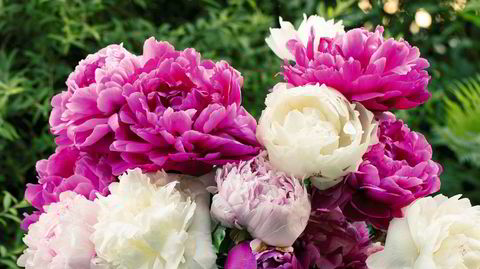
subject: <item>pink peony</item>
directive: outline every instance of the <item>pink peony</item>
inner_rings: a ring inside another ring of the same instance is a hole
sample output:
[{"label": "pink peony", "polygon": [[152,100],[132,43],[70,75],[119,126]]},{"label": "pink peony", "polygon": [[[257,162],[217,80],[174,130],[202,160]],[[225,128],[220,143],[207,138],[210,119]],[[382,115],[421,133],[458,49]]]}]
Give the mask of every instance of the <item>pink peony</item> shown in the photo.
[{"label": "pink peony", "polygon": [[311,207],[307,191],[296,178],[287,176],[284,172],[275,171],[266,158],[266,152],[262,152],[259,156],[249,161],[243,161],[236,165],[228,164],[216,171],[217,192],[213,198],[211,208],[212,216],[226,226],[241,229],[246,229],[254,238],[259,239],[271,246],[290,247],[304,229],[307,223]]},{"label": "pink peony", "polygon": [[39,179],[38,184],[27,184],[25,195],[26,200],[30,202],[39,212],[26,217],[23,223],[22,227],[28,229],[28,226],[38,220],[38,213],[43,212],[44,206],[59,201],[59,197],[62,192],[71,191],[82,195],[88,199],[93,200],[96,198],[96,193],[100,193],[104,195],[108,194],[108,185],[115,179],[111,174],[111,168],[105,163],[103,159],[99,159],[85,153],[81,153],[75,147],[59,147],[55,153],[50,156],[48,160],[42,160],[38,161],[36,167]]},{"label": "pink peony", "polygon": [[296,86],[321,83],[336,89],[346,96],[348,100],[361,102],[368,110],[383,111],[393,109],[407,109],[415,107],[425,102],[431,95],[427,89],[429,75],[425,69],[429,66],[428,60],[420,57],[419,49],[411,46],[404,40],[397,41],[391,38],[386,41],[383,36],[383,28],[378,26],[375,32],[370,32],[364,29],[356,28],[332,38],[324,37],[315,43],[319,47],[314,47],[315,33],[312,28],[309,40],[306,46],[300,41],[296,39],[290,40],[287,45],[289,50],[295,57],[295,65],[285,62],[283,73],[286,81]]},{"label": "pink peony", "polygon": [[80,195],[69,191],[61,194],[58,202],[49,205],[36,223],[31,225],[29,230],[24,239],[27,248],[18,260],[18,265],[30,269],[44,268],[55,269],[89,269],[92,261],[95,257],[95,250],[94,245],[89,239],[93,231],[93,226],[97,221],[98,206],[94,203],[86,199]]},{"label": "pink peony", "polygon": [[352,220],[366,220],[373,224],[378,229],[387,229],[391,218],[399,218],[403,216],[402,209],[417,199],[437,192],[440,188],[440,175],[442,171],[442,167],[432,160],[432,149],[423,135],[410,130],[401,120],[397,120],[392,113],[384,113],[379,116],[379,137],[380,143],[375,145],[363,156],[364,160],[356,173],[350,174],[343,183],[330,190],[332,196],[341,192],[344,214]]},{"label": "pink peony", "polygon": [[[106,75],[111,73],[118,69],[121,61],[125,62],[136,57],[131,54],[120,45],[110,45],[94,54],[88,55],[87,58],[79,62],[79,64],[69,76],[66,83],[69,90],[60,93],[53,97],[51,104],[53,108],[49,120],[51,127],[51,132],[57,136],[56,141],[57,145],[67,145],[74,144],[78,149],[100,152],[108,152],[108,148],[113,138],[113,135],[108,124],[108,119],[112,114],[113,107],[124,99],[119,93],[120,89],[116,86],[116,80],[121,79],[119,77]],[[123,68],[125,73],[127,68]]]},{"label": "pink peony", "polygon": [[177,51],[167,42],[157,42],[153,37],[145,42],[142,56],[134,56],[119,46],[110,46],[82,62],[67,82],[69,90],[54,97],[52,104],[54,108],[50,119],[53,133],[58,135],[57,144],[73,144],[79,149],[107,154],[109,162],[116,176],[129,169],[139,167],[149,172],[162,169],[197,175],[210,171],[213,166],[251,158],[259,152],[259,146],[255,137],[256,121],[241,105],[242,75],[224,61],[216,62],[201,59],[200,54],[193,49]]},{"label": "pink peony", "polygon": [[24,213],[24,218],[21,223],[20,226],[22,230],[27,231],[30,225],[37,222],[43,210],[41,211],[34,211],[34,212],[30,214]]}]

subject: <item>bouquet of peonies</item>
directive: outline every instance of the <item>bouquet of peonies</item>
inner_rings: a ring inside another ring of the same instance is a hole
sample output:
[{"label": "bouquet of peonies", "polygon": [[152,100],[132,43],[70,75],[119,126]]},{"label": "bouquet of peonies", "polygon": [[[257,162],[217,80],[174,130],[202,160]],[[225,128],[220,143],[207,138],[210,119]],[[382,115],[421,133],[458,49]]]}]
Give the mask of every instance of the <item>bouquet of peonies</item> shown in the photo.
[{"label": "bouquet of peonies", "polygon": [[282,72],[285,82],[275,85],[265,100],[266,106],[258,122],[241,106],[242,75],[225,61],[204,60],[194,49],[178,51],[171,44],[150,38],[145,42],[142,55],[134,55],[119,45],[111,45],[82,60],[66,82],[68,89],[53,97],[50,124],[58,147],[52,156],[37,163],[38,184],[28,184],[25,197],[37,210],[24,218],[22,226],[28,232],[24,238],[27,248],[18,260],[18,266],[39,269],[137,269],[216,268],[239,269],[273,268],[294,269],[429,269],[480,269],[480,207],[472,206],[467,198],[441,196],[427,197],[439,190],[442,167],[432,160],[432,149],[423,135],[411,130],[388,110],[413,108],[429,100],[427,60],[420,58],[419,50],[402,40],[384,39],[382,26],[371,32],[365,29],[353,29],[345,32],[341,22],[326,21],[318,16],[305,17],[298,30],[280,18],[280,29],[272,29],[266,43],[284,62]]}]

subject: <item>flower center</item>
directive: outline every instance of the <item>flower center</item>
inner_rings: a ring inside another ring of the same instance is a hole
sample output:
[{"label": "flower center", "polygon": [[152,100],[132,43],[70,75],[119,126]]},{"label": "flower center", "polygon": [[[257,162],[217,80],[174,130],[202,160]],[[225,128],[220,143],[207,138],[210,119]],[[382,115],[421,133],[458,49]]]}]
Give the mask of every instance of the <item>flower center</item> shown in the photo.
[{"label": "flower center", "polygon": [[339,136],[338,131],[332,123],[328,121],[323,113],[318,109],[310,107],[304,107],[302,108],[294,109],[288,112],[282,125],[278,124],[279,130],[278,131],[284,135],[278,137],[277,142],[279,144],[298,144],[298,141],[302,141],[306,145],[317,147],[321,153],[326,154],[330,153],[338,147]]}]

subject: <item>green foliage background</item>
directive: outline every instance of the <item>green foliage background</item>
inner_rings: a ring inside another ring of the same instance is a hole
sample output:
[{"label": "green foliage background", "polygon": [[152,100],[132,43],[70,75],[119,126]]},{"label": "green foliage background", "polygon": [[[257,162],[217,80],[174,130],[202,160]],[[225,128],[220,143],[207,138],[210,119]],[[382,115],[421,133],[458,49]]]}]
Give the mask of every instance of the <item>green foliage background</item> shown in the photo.
[{"label": "green foliage background", "polygon": [[[480,79],[477,75],[480,71],[480,0],[444,0],[400,1],[396,14],[386,14],[383,0],[370,0],[371,7],[362,11],[357,0],[330,1],[294,0],[261,1],[247,0],[156,1],[136,0],[0,0],[0,255],[0,268],[16,268],[16,256],[24,249],[21,240],[23,234],[17,226],[22,213],[31,209],[22,201],[25,184],[36,180],[34,165],[36,161],[49,156],[54,150],[53,136],[49,134],[48,119],[51,96],[65,89],[65,80],[80,59],[109,44],[122,42],[126,48],[136,53],[141,53],[143,41],[150,36],[169,41],[179,49],[194,47],[206,57],[227,60],[245,76],[244,104],[257,118],[263,108],[264,98],[268,91],[282,76],[275,76],[280,70],[281,61],[269,50],[264,41],[270,27],[278,26],[278,15],[299,25],[303,13],[320,15],[343,20],[347,28],[364,26],[372,29],[377,25],[385,25],[387,37],[403,38],[418,47],[431,64],[429,71],[432,77],[429,87],[434,96],[427,104],[410,111],[397,112],[413,129],[425,134],[434,147],[434,158],[444,165],[442,192],[448,195],[462,193],[480,205]],[[433,21],[431,26],[414,34],[409,30],[418,8],[423,8],[432,15]],[[453,8],[453,2],[466,2],[466,6],[458,11]]]}]

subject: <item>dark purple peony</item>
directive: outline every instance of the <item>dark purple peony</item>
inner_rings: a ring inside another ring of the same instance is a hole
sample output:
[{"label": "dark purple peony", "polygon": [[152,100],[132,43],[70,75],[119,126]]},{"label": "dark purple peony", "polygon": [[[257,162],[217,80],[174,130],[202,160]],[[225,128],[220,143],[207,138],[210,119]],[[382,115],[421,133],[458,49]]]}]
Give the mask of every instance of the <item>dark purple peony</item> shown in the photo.
[{"label": "dark purple peony", "polygon": [[153,171],[162,169],[196,175],[205,173],[211,170],[213,166],[252,158],[259,152],[259,145],[255,139],[256,121],[241,105],[241,91],[243,79],[239,72],[223,61],[217,62],[201,59],[200,54],[193,49],[177,51],[168,42],[157,42],[153,37],[144,43],[143,55],[139,56],[132,55],[118,45],[109,46],[81,62],[67,82],[69,90],[54,97],[52,101],[53,110],[50,120],[53,133],[57,135],[57,144],[72,144],[81,150],[108,155],[108,161],[113,170],[113,174],[118,175],[131,168],[139,167],[146,171]]},{"label": "dark purple peony", "polygon": [[[225,269],[303,269],[296,258],[291,247],[288,249],[282,249],[266,246],[259,240],[254,240],[252,241],[246,241],[237,245],[229,251],[226,263],[225,264]],[[253,245],[254,250],[251,249]]]},{"label": "dark purple peony", "polygon": [[44,212],[44,206],[59,201],[59,196],[62,192],[69,191],[73,191],[86,197],[87,199],[94,200],[97,193],[104,195],[108,195],[108,185],[115,180],[111,173],[111,167],[106,164],[104,159],[94,157],[88,154],[80,152],[74,147],[59,147],[54,154],[49,157],[48,160],[41,160],[37,162],[36,168],[38,175],[38,184],[27,184],[25,195],[25,199],[30,202],[37,211],[31,215],[27,215],[22,224],[22,228],[27,229],[29,225],[37,221],[40,213]]},{"label": "dark purple peony", "polygon": [[383,113],[378,116],[379,124],[379,143],[373,146],[364,154],[362,162],[357,172],[347,176],[344,182],[327,191],[331,197],[337,196],[343,209],[344,214],[350,219],[356,221],[367,221],[380,229],[387,229],[390,221],[394,217],[399,218],[403,216],[402,209],[417,199],[437,192],[440,188],[440,175],[442,171],[442,167],[432,160],[432,149],[423,135],[412,131],[401,120],[397,120],[392,113]]},{"label": "dark purple peony", "polygon": [[[326,206],[318,201],[326,197],[317,197],[314,190],[312,205],[316,207],[312,212],[309,222],[302,236],[299,238],[294,246],[296,256],[304,268],[310,268],[333,269],[368,269],[365,262],[369,254],[377,248],[376,246],[371,243],[368,230],[365,222],[348,222],[339,207],[335,207],[334,203],[330,204],[333,208],[322,208],[316,206]],[[326,200],[335,201],[329,199]]]},{"label": "dark purple peony", "polygon": [[293,39],[288,42],[288,48],[295,58],[295,65],[285,62],[283,73],[286,81],[296,86],[321,83],[336,89],[346,96],[349,100],[361,102],[367,109],[375,111],[384,111],[392,109],[409,109],[417,106],[428,100],[431,95],[428,91],[427,85],[430,78],[426,70],[429,65],[428,61],[420,56],[418,48],[410,46],[405,40],[397,41],[391,38],[386,41],[383,36],[383,28],[378,26],[375,32],[370,32],[364,29],[357,28],[332,38],[321,38],[318,47],[314,47],[315,33],[312,29],[308,43],[306,47],[299,40]]}]

